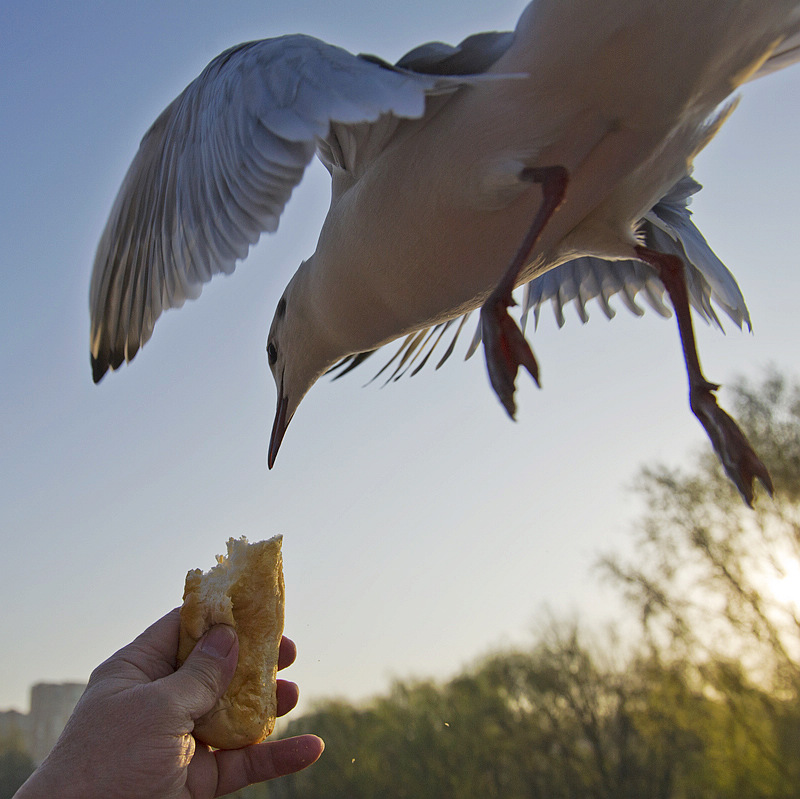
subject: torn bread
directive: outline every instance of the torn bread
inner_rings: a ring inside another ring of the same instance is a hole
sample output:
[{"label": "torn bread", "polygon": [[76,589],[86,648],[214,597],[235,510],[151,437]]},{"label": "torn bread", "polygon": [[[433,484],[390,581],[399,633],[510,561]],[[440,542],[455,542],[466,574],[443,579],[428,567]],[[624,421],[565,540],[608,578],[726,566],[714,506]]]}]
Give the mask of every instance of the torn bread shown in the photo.
[{"label": "torn bread", "polygon": [[226,556],[217,556],[217,564],[204,574],[200,569],[189,571],[186,577],[181,618],[178,665],[182,664],[204,633],[213,625],[223,623],[235,627],[239,641],[238,666],[229,687],[212,710],[195,722],[194,737],[215,748],[234,749],[262,741],[273,731],[276,715],[276,680],[279,648],[284,626],[284,587],[281,546],[281,535],[251,545],[246,538],[228,539]]}]

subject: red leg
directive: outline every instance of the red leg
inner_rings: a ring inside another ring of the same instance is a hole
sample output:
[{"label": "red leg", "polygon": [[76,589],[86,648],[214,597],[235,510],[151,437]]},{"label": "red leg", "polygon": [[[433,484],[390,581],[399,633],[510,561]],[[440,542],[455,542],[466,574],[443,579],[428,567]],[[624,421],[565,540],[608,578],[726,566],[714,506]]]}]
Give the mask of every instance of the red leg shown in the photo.
[{"label": "red leg", "polygon": [[739,491],[747,505],[752,507],[754,495],[754,480],[758,479],[771,496],[773,492],[773,485],[768,471],[756,454],[735,421],[719,407],[713,393],[720,385],[709,382],[702,373],[697,352],[685,279],[683,262],[676,256],[661,253],[640,245],[636,249],[639,258],[655,268],[669,295],[676,314],[689,381],[691,409],[704,427],[727,474]]},{"label": "red leg", "polygon": [[521,271],[526,264],[531,251],[548,221],[563,199],[568,181],[567,172],[563,167],[526,168],[521,175],[521,179],[542,184],[543,202],[524,240],[500,282],[482,307],[480,316],[485,355],[491,384],[509,415],[514,419],[515,409],[514,394],[516,377],[519,366],[524,366],[538,385],[538,365],[527,341],[516,323],[508,313],[507,308],[515,304],[512,294]]}]

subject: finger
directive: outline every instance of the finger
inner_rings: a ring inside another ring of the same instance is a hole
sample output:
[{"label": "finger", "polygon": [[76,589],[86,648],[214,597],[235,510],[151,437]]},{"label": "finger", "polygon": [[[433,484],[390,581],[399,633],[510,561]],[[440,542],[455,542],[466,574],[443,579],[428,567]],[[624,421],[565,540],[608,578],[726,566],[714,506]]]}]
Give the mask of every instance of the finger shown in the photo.
[{"label": "finger", "polygon": [[302,735],[296,737],[259,744],[236,750],[219,750],[214,753],[217,760],[218,774],[217,797],[236,791],[250,784],[261,782],[300,771],[316,761],[324,749],[324,741],[315,735]]},{"label": "finger", "polygon": [[295,660],[297,655],[297,649],[294,641],[284,636],[281,639],[279,650],[278,667],[279,670],[289,667]]},{"label": "finger", "polygon": [[191,719],[196,719],[210,710],[229,685],[236,668],[239,648],[236,634],[233,628],[223,623],[209,629],[199,641],[180,668],[172,674],[161,680],[161,687],[170,694],[171,700],[184,710]]},{"label": "finger", "polygon": [[299,689],[296,683],[278,679],[276,692],[277,696],[277,715],[282,716],[294,709],[298,702],[299,698]]},{"label": "finger", "polygon": [[129,644],[110,657],[93,671],[92,680],[109,677],[128,679],[137,682],[150,682],[172,673],[175,669],[180,623],[179,608],[175,608],[150,626]]}]

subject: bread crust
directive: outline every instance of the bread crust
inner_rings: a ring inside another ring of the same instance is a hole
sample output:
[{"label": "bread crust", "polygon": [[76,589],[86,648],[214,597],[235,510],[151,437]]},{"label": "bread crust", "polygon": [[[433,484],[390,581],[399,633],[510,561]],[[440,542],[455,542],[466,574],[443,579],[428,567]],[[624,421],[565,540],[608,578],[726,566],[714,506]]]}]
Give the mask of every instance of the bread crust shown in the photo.
[{"label": "bread crust", "polygon": [[282,535],[249,545],[246,538],[228,540],[226,556],[217,556],[217,565],[205,573],[198,569],[187,572],[181,616],[178,665],[183,663],[197,642],[211,626],[221,623],[229,624],[236,629],[239,641],[238,666],[229,687],[211,711],[196,721],[193,733],[198,740],[218,749],[234,749],[262,741],[273,731],[277,712],[276,681],[279,648],[284,626],[285,593],[281,553]]}]

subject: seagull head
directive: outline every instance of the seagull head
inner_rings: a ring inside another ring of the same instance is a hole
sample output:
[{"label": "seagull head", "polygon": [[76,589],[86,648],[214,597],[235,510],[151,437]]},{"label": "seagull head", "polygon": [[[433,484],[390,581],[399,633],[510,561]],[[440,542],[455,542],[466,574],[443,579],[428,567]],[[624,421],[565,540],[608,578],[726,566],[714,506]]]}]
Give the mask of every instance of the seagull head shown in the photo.
[{"label": "seagull head", "polygon": [[287,428],[302,399],[321,376],[342,357],[328,339],[324,326],[320,324],[303,278],[311,260],[304,262],[287,287],[277,305],[268,337],[266,349],[268,362],[277,388],[277,404],[268,453],[268,467],[272,469]]}]

